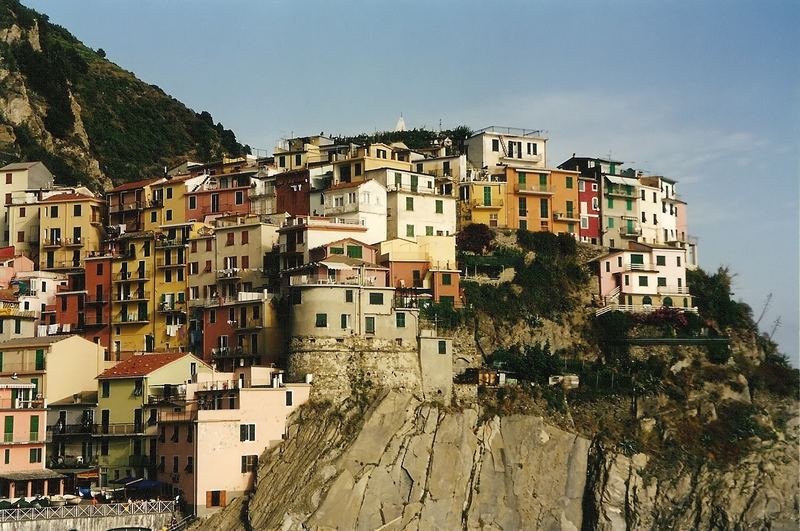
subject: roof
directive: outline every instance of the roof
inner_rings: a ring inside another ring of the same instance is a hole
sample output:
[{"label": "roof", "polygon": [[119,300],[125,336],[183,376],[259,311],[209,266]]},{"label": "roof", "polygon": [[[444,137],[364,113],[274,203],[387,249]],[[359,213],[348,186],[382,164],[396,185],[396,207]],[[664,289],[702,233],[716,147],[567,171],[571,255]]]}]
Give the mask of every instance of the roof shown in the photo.
[{"label": "roof", "polygon": [[64,478],[65,476],[49,469],[34,469],[34,470],[11,472],[4,472],[0,473],[0,479],[5,479],[15,481],[49,479]]},{"label": "roof", "polygon": [[0,259],[7,259],[16,258],[16,255],[14,246],[9,246],[0,248]]},{"label": "roof", "polygon": [[21,381],[15,378],[9,377],[0,378],[0,388],[34,388],[37,386],[34,384],[29,382]]},{"label": "roof", "polygon": [[360,186],[368,182],[368,179],[363,181],[352,182],[346,183],[341,183],[331,186],[323,191],[329,191],[343,189],[351,188]]},{"label": "roof", "polygon": [[0,342],[0,351],[12,348],[39,347],[48,346],[53,344],[74,337],[78,337],[75,335],[68,335],[61,335],[11,339]]},{"label": "roof", "polygon": [[634,178],[623,177],[614,175],[603,175],[609,182],[622,185],[635,186],[638,184],[638,179]]},{"label": "roof", "polygon": [[372,269],[388,269],[388,268],[356,258],[349,257],[344,255],[330,255],[317,263],[324,265],[343,264],[352,267],[359,267],[363,266]]},{"label": "roof", "polygon": [[97,379],[105,379],[139,377],[145,376],[177,360],[190,355],[189,353],[181,352],[174,353],[151,353],[132,356],[131,358],[121,362],[97,376]]},{"label": "roof", "polygon": [[75,201],[100,201],[100,199],[80,194],[69,192],[65,192],[48,197],[39,201],[40,203],[45,202],[52,202]]},{"label": "roof", "polygon": [[151,184],[164,178],[162,177],[155,177],[151,178],[132,182],[123,184],[109,190],[105,193],[111,193],[129,190],[143,187]]},{"label": "roof", "polygon": [[24,162],[12,163],[2,167],[0,171],[6,170],[8,171],[29,169],[34,166],[42,162],[37,161],[32,162]]}]

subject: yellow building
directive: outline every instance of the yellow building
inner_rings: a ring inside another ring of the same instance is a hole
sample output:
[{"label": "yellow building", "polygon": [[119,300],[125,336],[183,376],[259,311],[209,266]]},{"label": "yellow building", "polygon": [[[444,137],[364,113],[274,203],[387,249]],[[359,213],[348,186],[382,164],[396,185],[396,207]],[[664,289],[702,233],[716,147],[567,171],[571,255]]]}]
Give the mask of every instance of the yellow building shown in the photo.
[{"label": "yellow building", "polygon": [[112,317],[113,333],[112,353],[161,350],[179,350],[188,346],[187,321],[187,297],[188,289],[187,250],[190,239],[200,231],[207,230],[206,224],[196,222],[162,226],[159,230],[124,234],[116,240],[117,251],[112,262]]},{"label": "yellow building", "polygon": [[203,181],[203,176],[180,175],[169,179],[162,180],[157,183],[150,185],[150,198],[144,210],[144,230],[157,230],[163,225],[174,225],[186,222],[186,196],[187,186]]},{"label": "yellow building", "polygon": [[578,180],[580,173],[576,171],[553,169],[550,173],[550,180],[553,194],[551,199],[552,213],[552,231],[556,234],[570,234],[576,237],[579,233],[580,214],[579,209]]},{"label": "yellow building", "polygon": [[157,435],[157,405],[164,399],[181,399],[186,383],[191,382],[198,373],[211,374],[211,368],[199,359],[187,353],[166,353],[161,352],[133,356],[98,375],[98,403],[93,434],[99,446],[100,483],[102,487],[125,478],[155,478]]},{"label": "yellow building", "polygon": [[60,193],[37,202],[40,212],[39,218],[41,236],[39,254],[40,270],[58,270],[84,268],[84,257],[101,250],[104,236],[103,226],[105,202],[95,197],[76,193]]},{"label": "yellow building", "polygon": [[506,197],[507,182],[487,181],[474,181],[461,184],[459,190],[459,203],[457,225],[459,230],[465,226],[474,223],[485,224],[494,228],[504,228],[508,226],[508,219],[506,205]]},{"label": "yellow building", "polygon": [[347,158],[333,163],[333,184],[356,182],[365,180],[365,171],[381,168],[389,168],[408,171],[412,171],[412,165],[406,153],[408,149],[400,146],[393,147],[387,144],[378,143],[355,148]]}]

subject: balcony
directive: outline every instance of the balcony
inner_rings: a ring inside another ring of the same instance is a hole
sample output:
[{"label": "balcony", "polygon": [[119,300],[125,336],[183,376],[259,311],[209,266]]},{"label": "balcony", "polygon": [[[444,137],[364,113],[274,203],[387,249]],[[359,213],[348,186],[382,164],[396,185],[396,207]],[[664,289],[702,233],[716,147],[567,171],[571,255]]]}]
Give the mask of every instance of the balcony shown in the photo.
[{"label": "balcony", "polygon": [[155,385],[149,387],[149,393],[147,397],[147,404],[156,404],[164,400],[185,400],[186,396],[186,390],[185,386],[173,385]]},{"label": "balcony", "polygon": [[114,317],[113,323],[122,325],[129,324],[145,324],[150,322],[149,318],[149,314],[131,313],[124,314],[121,312]]},{"label": "balcony", "polygon": [[86,295],[85,300],[86,305],[102,304],[106,304],[109,300],[109,295],[102,293],[97,293],[93,295]]},{"label": "balcony", "polygon": [[59,238],[45,238],[41,243],[42,248],[57,248],[62,246],[62,238],[58,237]]},{"label": "balcony", "polygon": [[45,409],[45,402],[42,398],[36,399],[21,399],[19,398],[14,400],[8,399],[4,399],[0,400],[0,409]]},{"label": "balcony", "polygon": [[75,248],[84,246],[83,238],[82,237],[79,237],[75,238],[67,238],[63,241],[66,247],[71,247]]},{"label": "balcony", "polygon": [[229,280],[242,279],[242,274],[241,269],[237,268],[229,268],[227,269],[221,269],[216,272],[217,279],[222,280],[231,279]]},{"label": "balcony", "polygon": [[118,303],[132,301],[143,301],[150,300],[150,292],[137,290],[138,291],[119,293],[115,294],[113,299],[115,303]]},{"label": "balcony", "polygon": [[129,211],[134,211],[138,210],[142,208],[142,201],[136,201],[131,203],[117,204],[113,204],[109,205],[109,212],[110,214]]},{"label": "balcony", "polygon": [[160,313],[168,313],[175,312],[186,313],[186,302],[181,300],[177,300],[175,301],[166,301],[159,303],[157,311]]},{"label": "balcony", "polygon": [[502,208],[504,204],[504,198],[498,198],[494,199],[488,204],[486,204],[483,199],[473,198],[470,202],[471,208],[476,209],[494,209],[494,210]]},{"label": "balcony", "polygon": [[610,186],[606,190],[606,195],[611,196],[616,196],[626,198],[632,198],[636,197],[636,189],[632,186],[627,187],[619,186]]},{"label": "balcony", "polygon": [[50,426],[47,426],[47,439],[51,441],[53,437],[64,437],[80,435],[90,435],[92,432],[92,424],[89,423],[85,424],[58,424]]},{"label": "balcony", "polygon": [[93,313],[85,313],[85,318],[84,327],[88,328],[93,327],[100,327],[107,326],[109,320],[107,316],[103,313],[99,316]]},{"label": "balcony", "polygon": [[186,266],[186,262],[184,260],[183,262],[167,260],[163,258],[158,258],[156,262],[156,267],[160,269],[175,268],[183,268]]},{"label": "balcony", "polygon": [[690,293],[688,286],[657,286],[657,293],[660,295],[689,295]]},{"label": "balcony", "polygon": [[258,357],[258,354],[254,354],[241,347],[216,347],[212,349],[212,358],[230,359],[252,357]]},{"label": "balcony", "polygon": [[260,329],[264,327],[263,323],[261,319],[250,319],[244,322],[237,322],[237,330],[253,330]]},{"label": "balcony", "polygon": [[158,415],[158,423],[169,422],[191,422],[197,419],[197,409],[182,409],[179,411],[174,411],[174,407],[168,410],[159,410]]},{"label": "balcony", "polygon": [[639,227],[621,227],[620,230],[620,235],[624,237],[636,237],[641,236],[643,230]]},{"label": "balcony", "polygon": [[514,186],[514,191],[517,193],[528,194],[526,193],[535,194],[551,194],[553,193],[551,185],[546,185],[531,183],[515,183]]},{"label": "balcony", "polygon": [[44,373],[46,365],[44,363],[40,364],[36,364],[35,361],[25,362],[11,363],[4,361],[0,370],[0,375],[12,375],[17,372],[20,375],[38,373]]},{"label": "balcony", "polygon": [[96,436],[118,436],[141,435],[145,435],[145,428],[144,423],[115,423],[111,424],[92,424],[92,434]]},{"label": "balcony", "polygon": [[574,211],[570,211],[562,212],[556,211],[553,213],[555,221],[579,221],[579,219]]},{"label": "balcony", "polygon": [[27,432],[28,438],[24,437],[21,439],[15,439],[13,433],[4,433],[3,440],[3,444],[15,444],[26,445],[32,443],[45,442],[40,436],[38,432]]},{"label": "balcony", "polygon": [[45,261],[41,262],[41,266],[40,266],[42,270],[55,270],[78,269],[82,269],[83,267],[81,259],[76,260],[72,260]]},{"label": "balcony", "polygon": [[145,281],[149,280],[149,279],[145,271],[121,271],[113,276],[113,282],[128,282]]},{"label": "balcony", "polygon": [[162,239],[156,241],[156,248],[171,248],[184,247],[188,244],[188,240],[181,238],[176,238],[174,239]]}]

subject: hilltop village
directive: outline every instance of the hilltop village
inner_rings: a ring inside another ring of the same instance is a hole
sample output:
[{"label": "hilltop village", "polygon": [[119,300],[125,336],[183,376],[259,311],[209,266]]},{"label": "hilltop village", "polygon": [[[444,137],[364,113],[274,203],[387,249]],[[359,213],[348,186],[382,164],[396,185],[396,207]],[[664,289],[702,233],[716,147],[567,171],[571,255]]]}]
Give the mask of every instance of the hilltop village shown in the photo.
[{"label": "hilltop village", "polygon": [[286,418],[328,384],[309,359],[285,373],[287,353],[338,351],[359,342],[379,351],[404,350],[418,359],[425,396],[446,401],[452,391],[454,339],[420,314],[429,306],[465,307],[461,281],[480,272],[460,262],[456,236],[474,225],[497,231],[544,232],[567,236],[596,249],[594,311],[652,312],[664,307],[696,313],[685,272],[697,266],[698,246],[688,232],[687,209],[674,179],[623,168],[624,161],[576,156],[553,166],[547,158],[548,140],[541,131],[487,126],[458,143],[444,135],[422,149],[400,143],[346,144],[321,135],[284,140],[268,158],[247,157],[211,162],[186,162],[150,179],[122,184],[99,195],[82,186],[64,187],[42,162],[12,163],[0,169],[5,208],[0,225],[0,393],[5,439],[0,445],[0,498],[71,492],[77,489],[165,488],[198,515],[210,514],[252,489],[259,455],[287,437]]}]

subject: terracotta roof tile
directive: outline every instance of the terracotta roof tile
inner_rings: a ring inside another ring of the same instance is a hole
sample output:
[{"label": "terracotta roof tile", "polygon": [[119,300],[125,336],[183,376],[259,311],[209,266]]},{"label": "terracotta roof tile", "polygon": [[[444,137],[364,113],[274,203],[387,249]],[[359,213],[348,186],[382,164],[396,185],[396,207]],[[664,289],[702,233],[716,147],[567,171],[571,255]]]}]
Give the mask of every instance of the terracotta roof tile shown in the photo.
[{"label": "terracotta roof tile", "polygon": [[100,201],[97,198],[80,194],[69,192],[57,194],[41,200],[40,202],[59,202],[66,201],[87,200],[91,200]]},{"label": "terracotta roof tile", "polygon": [[145,376],[162,367],[170,363],[190,354],[183,352],[176,352],[174,353],[152,353],[136,355],[122,362],[98,375],[97,379],[127,378],[132,377]]}]

